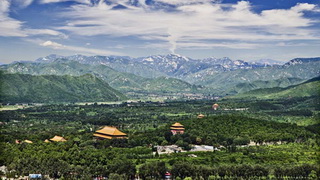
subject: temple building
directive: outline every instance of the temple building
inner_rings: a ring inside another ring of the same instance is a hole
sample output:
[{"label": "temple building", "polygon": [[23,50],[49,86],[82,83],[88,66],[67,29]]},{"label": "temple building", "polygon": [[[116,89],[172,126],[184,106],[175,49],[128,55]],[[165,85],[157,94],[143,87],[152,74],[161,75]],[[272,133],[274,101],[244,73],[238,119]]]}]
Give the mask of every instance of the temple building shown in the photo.
[{"label": "temple building", "polygon": [[185,129],[183,125],[177,122],[171,126],[170,129],[173,135],[178,134],[183,134]]},{"label": "temple building", "polygon": [[202,114],[200,114],[196,117],[199,119],[204,118],[206,116]]},{"label": "temple building", "polygon": [[29,144],[34,143],[32,141],[28,140],[27,140],[22,141]]},{"label": "temple building", "polygon": [[50,139],[50,141],[57,142],[66,142],[67,140],[60,136],[56,136],[58,135],[54,136],[54,137]]},{"label": "temple building", "polygon": [[128,139],[127,134],[124,133],[120,131],[116,128],[115,127],[105,126],[104,128],[96,131],[93,135],[94,136],[98,139]]},{"label": "temple building", "polygon": [[34,143],[32,141],[28,140],[21,141],[19,140],[15,140],[15,143],[18,144],[27,143],[29,144]]},{"label": "temple building", "polygon": [[212,108],[215,110],[217,110],[219,106],[218,104],[213,104]]}]

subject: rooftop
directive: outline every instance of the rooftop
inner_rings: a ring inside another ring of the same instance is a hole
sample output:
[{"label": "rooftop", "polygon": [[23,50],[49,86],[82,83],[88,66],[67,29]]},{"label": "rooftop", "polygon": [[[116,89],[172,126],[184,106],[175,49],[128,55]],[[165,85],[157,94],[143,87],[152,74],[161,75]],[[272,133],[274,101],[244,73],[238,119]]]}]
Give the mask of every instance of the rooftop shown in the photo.
[{"label": "rooftop", "polygon": [[172,125],[172,126],[176,127],[177,126],[182,126],[183,128],[183,125],[177,122]]},{"label": "rooftop", "polygon": [[124,136],[128,135],[120,131],[116,128],[115,127],[105,126],[103,129],[99,130],[96,131],[96,133],[104,134],[114,136]]},{"label": "rooftop", "polygon": [[60,142],[64,142],[67,140],[60,136],[55,135],[57,136],[54,136],[54,137],[49,140],[51,141]]}]

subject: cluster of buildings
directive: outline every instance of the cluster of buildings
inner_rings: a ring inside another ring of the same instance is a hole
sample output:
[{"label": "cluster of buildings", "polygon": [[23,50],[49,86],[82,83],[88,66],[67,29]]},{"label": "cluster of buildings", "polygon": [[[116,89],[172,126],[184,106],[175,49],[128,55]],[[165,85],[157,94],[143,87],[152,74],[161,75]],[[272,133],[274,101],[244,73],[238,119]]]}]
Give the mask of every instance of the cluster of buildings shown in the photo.
[{"label": "cluster of buildings", "polygon": [[[107,126],[106,126],[101,129],[96,131],[95,132],[93,135],[96,139],[126,139],[128,138],[127,134],[122,132],[115,127]],[[170,126],[170,131],[171,131],[173,135],[179,134],[183,134],[185,130],[184,126],[181,124],[177,122]]]},{"label": "cluster of buildings", "polygon": [[[99,140],[104,139],[126,139],[128,138],[127,134],[122,132],[115,127],[107,126],[106,126],[101,129],[96,131],[95,132],[93,135],[95,138]],[[180,134],[184,134],[185,130],[184,126],[181,123],[177,122],[170,126],[170,130],[173,135]],[[46,139],[44,142],[48,143],[51,142],[65,142],[67,141],[64,137],[56,135],[54,137],[50,139]],[[28,140],[21,141],[17,140],[16,141],[17,144],[26,143],[33,143],[32,141]],[[217,104],[213,104],[211,109],[218,110],[216,109],[220,106]],[[206,116],[202,114],[200,114],[196,117],[199,119],[203,118]]]},{"label": "cluster of buildings", "polygon": [[[64,138],[60,136],[55,135],[54,137],[48,140],[47,138],[44,142],[48,143],[51,142],[64,142],[68,141]],[[29,140],[25,140],[21,141],[19,140],[15,140],[15,143],[18,144],[26,143],[28,144],[32,144],[33,142]]]}]

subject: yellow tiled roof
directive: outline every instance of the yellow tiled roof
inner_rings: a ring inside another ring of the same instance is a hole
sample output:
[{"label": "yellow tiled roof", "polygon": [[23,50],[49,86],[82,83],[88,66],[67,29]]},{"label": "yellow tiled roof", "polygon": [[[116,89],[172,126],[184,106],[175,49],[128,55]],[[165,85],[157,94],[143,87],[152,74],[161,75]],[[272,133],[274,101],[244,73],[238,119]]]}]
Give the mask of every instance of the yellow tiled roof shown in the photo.
[{"label": "yellow tiled roof", "polygon": [[119,136],[124,136],[128,135],[120,131],[116,128],[115,127],[105,126],[103,129],[95,131],[97,132],[95,133],[106,134],[104,135]]},{"label": "yellow tiled roof", "polygon": [[180,127],[172,127],[169,129],[176,130],[184,130],[186,128]]},{"label": "yellow tiled roof", "polygon": [[64,142],[67,140],[60,136],[55,135],[57,136],[55,136],[49,140],[52,140],[50,141],[60,142]]},{"label": "yellow tiled roof", "polygon": [[172,125],[173,126],[183,126],[183,125],[177,122]]},{"label": "yellow tiled roof", "polygon": [[99,134],[94,133],[93,136],[99,137],[107,139],[112,139],[112,137],[110,136]]},{"label": "yellow tiled roof", "polygon": [[30,143],[28,144],[33,143],[32,141],[28,140],[24,140],[25,143]]}]

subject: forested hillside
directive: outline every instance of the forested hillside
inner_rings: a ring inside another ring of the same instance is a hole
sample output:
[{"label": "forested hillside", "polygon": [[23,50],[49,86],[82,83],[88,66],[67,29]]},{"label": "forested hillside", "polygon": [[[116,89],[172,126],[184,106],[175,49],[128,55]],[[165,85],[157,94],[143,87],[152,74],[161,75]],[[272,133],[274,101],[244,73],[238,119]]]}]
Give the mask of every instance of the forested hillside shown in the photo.
[{"label": "forested hillside", "polygon": [[2,102],[7,103],[16,103],[14,102],[25,103],[36,102],[40,103],[45,102],[45,103],[56,102],[72,102],[113,101],[122,100],[126,98],[123,94],[112,88],[108,84],[102,80],[94,76],[89,74],[81,76],[64,76],[48,75],[36,76],[25,74],[4,74],[2,73],[0,77],[1,83],[1,94],[0,98]]},{"label": "forested hillside", "polygon": [[253,90],[251,91],[236,95],[234,98],[243,98],[247,97],[263,99],[274,99],[281,98],[302,97],[318,96],[318,98],[320,94],[320,77],[316,77],[305,82],[298,84],[299,85],[290,86],[286,88],[274,87],[276,88],[269,88]]},{"label": "forested hillside", "polygon": [[49,63],[15,63],[1,66],[0,68],[9,73],[16,73],[38,75],[63,75],[78,76],[86,74],[91,74],[103,80],[107,83],[112,87],[122,92],[128,92],[132,91],[137,92],[143,92],[160,93],[165,91],[174,92],[192,92],[203,89],[199,86],[195,86],[182,80],[176,79],[175,78],[159,77],[154,79],[150,78],[143,77],[136,75],[123,72],[119,72],[105,65],[101,64],[96,64],[92,65],[88,64],[82,64],[78,62],[74,61],[70,61],[63,59],[58,59],[54,61]]}]

